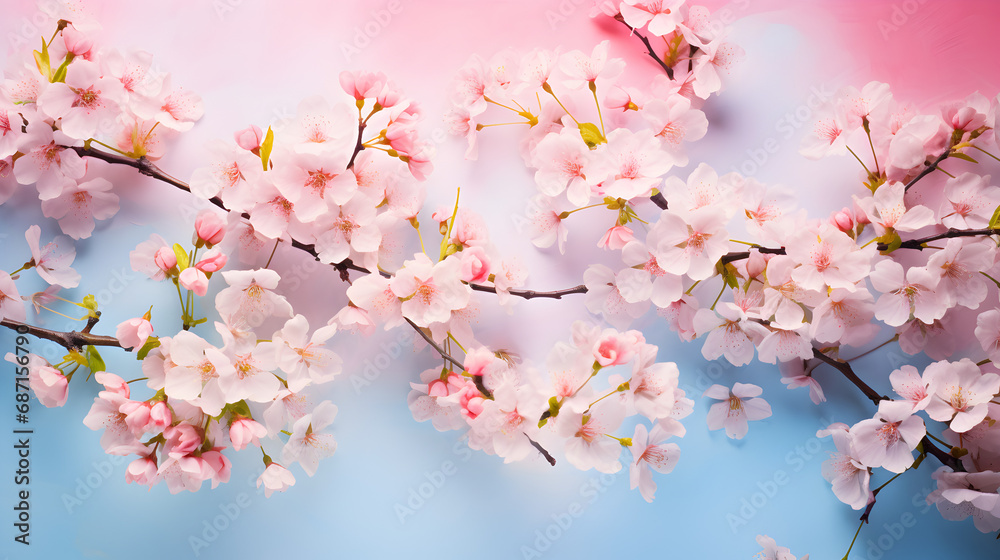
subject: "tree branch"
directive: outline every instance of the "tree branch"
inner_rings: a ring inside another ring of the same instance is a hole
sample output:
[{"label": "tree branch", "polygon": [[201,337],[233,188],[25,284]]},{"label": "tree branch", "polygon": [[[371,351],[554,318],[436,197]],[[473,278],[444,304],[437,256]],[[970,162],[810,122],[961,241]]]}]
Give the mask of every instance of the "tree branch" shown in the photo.
[{"label": "tree branch", "polygon": [[[1000,235],[1000,228],[986,228],[975,230],[966,230],[950,229],[945,232],[922,238],[903,241],[899,248],[923,250],[926,243],[942,239],[964,237],[984,236],[991,235]],[[877,247],[879,251],[883,251],[887,249],[888,245],[884,243],[878,243]]]},{"label": "tree branch", "polygon": [[[749,250],[744,252],[732,252],[721,257],[720,262],[724,265],[728,264],[732,262],[749,258],[750,254]],[[787,254],[784,247],[775,248],[760,247],[754,247],[757,251],[761,253],[782,255]]]},{"label": "tree branch", "polygon": [[[575,294],[583,294],[588,292],[588,288],[584,285],[580,285],[566,289],[546,292],[542,292],[531,290],[510,290],[509,293],[524,299],[542,298],[559,299],[566,295]],[[492,293],[496,293],[496,286],[488,286],[476,284],[468,284],[469,287],[476,291]]]},{"label": "tree branch", "polygon": [[122,348],[121,344],[115,337],[98,335],[80,331],[64,332],[55,331],[3,318],[0,322],[0,326],[13,330],[21,334],[29,334],[38,338],[53,341],[69,350],[79,350],[88,345],[93,346],[101,346]]},{"label": "tree branch", "polygon": [[656,53],[648,39],[637,31],[635,28],[626,23],[622,15],[618,14],[613,18],[620,22],[630,29],[630,32],[640,39],[647,48],[647,54],[656,61],[666,74],[670,80],[674,80],[674,75],[673,71]]},{"label": "tree branch", "polygon": [[891,400],[887,397],[879,394],[856,375],[849,363],[829,357],[818,349],[814,348],[813,353],[816,358],[840,371],[843,375],[857,387],[877,406],[881,400]]},{"label": "tree branch", "polygon": [[913,186],[921,179],[935,170],[941,162],[948,158],[951,152],[951,148],[947,149],[923,170],[906,184],[904,188],[904,192],[909,190]]}]

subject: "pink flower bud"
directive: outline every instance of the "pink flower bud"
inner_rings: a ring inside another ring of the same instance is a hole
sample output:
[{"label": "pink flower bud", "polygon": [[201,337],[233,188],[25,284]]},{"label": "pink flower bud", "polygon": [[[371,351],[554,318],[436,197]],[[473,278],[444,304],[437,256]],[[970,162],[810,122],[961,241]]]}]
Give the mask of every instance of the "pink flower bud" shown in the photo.
[{"label": "pink flower bud", "polygon": [[267,431],[264,426],[250,418],[239,418],[230,425],[229,435],[235,451],[240,451],[249,444],[260,446],[258,438],[266,436]]},{"label": "pink flower bud", "polygon": [[133,318],[120,323],[117,327],[115,336],[122,345],[123,348],[129,348],[136,350],[142,348],[153,331],[153,327],[147,319],[143,318]]},{"label": "pink flower bud", "polygon": [[205,210],[198,214],[195,223],[195,238],[193,241],[198,248],[206,244],[210,247],[216,245],[222,241],[226,232],[226,223],[218,214],[210,210]]},{"label": "pink flower bud", "polygon": [[146,431],[146,427],[150,422],[150,410],[151,406],[148,402],[140,401],[126,401],[120,405],[119,412],[125,415],[124,421],[137,437],[141,437]]},{"label": "pink flower bud", "polygon": [[194,267],[190,267],[181,272],[178,279],[182,287],[192,291],[199,296],[203,296],[207,293],[207,289],[209,280],[205,273],[199,269]]},{"label": "pink flower bud", "polygon": [[845,207],[840,211],[832,213],[831,222],[841,231],[846,233],[854,231],[854,221],[850,210]]},{"label": "pink flower bud", "polygon": [[264,483],[265,497],[269,497],[275,491],[283,492],[295,483],[295,479],[291,472],[281,465],[272,461],[257,480],[258,489]]},{"label": "pink flower bud", "polygon": [[489,258],[481,247],[468,247],[459,254],[461,261],[460,275],[462,280],[466,282],[477,283],[481,283],[488,280],[491,270],[491,264]]},{"label": "pink flower bud", "polygon": [[67,26],[62,33],[62,37],[67,51],[75,56],[86,56],[91,50],[93,46],[93,41],[88,37],[71,26]]},{"label": "pink flower bud", "polygon": [[170,407],[163,401],[158,401],[150,407],[150,423],[147,427],[147,432],[156,434],[161,432],[172,424],[172,415]]},{"label": "pink flower bud", "polygon": [[204,257],[195,264],[195,268],[207,273],[216,272],[224,267],[228,259],[226,255],[217,249],[212,249],[206,253]]},{"label": "pink flower bud", "polygon": [[[29,353],[28,371],[28,382],[31,389],[42,404],[47,407],[60,407],[66,403],[68,396],[68,381],[61,371],[52,367],[45,359]],[[6,360],[17,364],[14,354],[8,352]]]},{"label": "pink flower bud", "polygon": [[747,270],[747,273],[750,278],[756,278],[765,271],[768,260],[762,253],[755,249],[751,249],[749,259],[748,257],[746,266]]},{"label": "pink flower bud", "polygon": [[620,250],[630,241],[635,238],[631,229],[625,226],[614,226],[607,231],[597,245],[601,248],[607,248],[613,250]]},{"label": "pink flower bud", "polygon": [[385,87],[386,77],[383,73],[342,71],[339,77],[340,84],[346,93],[352,96],[357,100],[363,100],[367,98],[374,98],[380,94]]},{"label": "pink flower bud", "polygon": [[154,261],[157,267],[166,273],[177,266],[177,261],[176,256],[171,247],[163,246],[154,254]]},{"label": "pink flower bud", "polygon": [[608,330],[594,344],[592,351],[595,361],[603,367],[607,367],[624,364],[631,360],[637,349],[634,338],[630,338],[626,334]]},{"label": "pink flower bud", "polygon": [[251,125],[250,127],[236,132],[234,135],[235,140],[238,146],[252,152],[259,149],[264,136],[261,129],[255,125]]},{"label": "pink flower bud", "polygon": [[171,458],[179,459],[190,454],[199,448],[202,444],[203,436],[200,430],[194,426],[186,423],[182,423],[174,426],[171,426],[164,430],[163,434],[166,440],[163,447]]},{"label": "pink flower bud", "polygon": [[130,463],[127,469],[126,476],[126,482],[130,483],[134,482],[140,484],[151,486],[157,481],[157,465],[154,459],[150,457],[144,457],[135,460]]}]

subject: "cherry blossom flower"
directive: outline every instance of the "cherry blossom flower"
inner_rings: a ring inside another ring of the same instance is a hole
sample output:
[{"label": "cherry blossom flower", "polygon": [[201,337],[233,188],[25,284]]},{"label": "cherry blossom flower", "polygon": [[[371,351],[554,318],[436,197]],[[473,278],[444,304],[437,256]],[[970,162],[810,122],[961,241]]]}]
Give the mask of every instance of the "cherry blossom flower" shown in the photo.
[{"label": "cherry blossom flower", "polygon": [[890,374],[889,378],[894,391],[901,397],[911,403],[913,412],[926,408],[937,390],[938,379],[932,374],[921,377],[915,366],[905,365]]},{"label": "cherry blossom flower", "polygon": [[[50,284],[70,288],[78,286],[81,276],[70,265],[76,257],[76,250],[65,236],[59,236],[43,247],[39,247],[41,228],[37,225],[33,225],[26,230],[25,237],[30,248],[35,269],[41,278]],[[60,245],[69,245],[68,249],[60,250]]]},{"label": "cherry blossom flower", "polygon": [[129,319],[120,323],[117,327],[115,336],[122,345],[123,348],[130,348],[136,351],[144,346],[148,338],[153,332],[148,315],[143,317]]},{"label": "cherry blossom flower", "polygon": [[616,78],[623,72],[625,65],[621,59],[608,59],[610,42],[606,40],[594,47],[590,56],[578,50],[571,51],[561,56],[559,66],[565,77],[562,82],[564,86],[570,89],[578,89],[587,83],[594,84],[599,78],[605,81],[609,81]]},{"label": "cherry blossom flower", "polygon": [[659,142],[647,128],[634,134],[626,129],[618,129],[608,133],[606,146],[604,150],[606,156],[596,162],[588,173],[592,182],[595,177],[606,177],[602,185],[603,191],[608,197],[630,199],[650,196],[654,188],[660,185],[663,176],[678,162],[671,157],[666,157],[660,146]]},{"label": "cherry blossom flower", "polygon": [[911,267],[904,272],[903,266],[894,261],[885,260],[878,263],[871,272],[870,278],[873,288],[883,293],[875,303],[875,317],[891,326],[899,326],[906,322],[912,315],[927,324],[943,317],[947,309],[947,296],[934,291],[940,279],[925,267]]},{"label": "cherry blossom flower", "polygon": [[120,109],[120,104],[125,100],[125,91],[121,83],[112,76],[102,76],[99,65],[85,60],[79,60],[70,65],[66,71],[65,82],[58,82],[50,84],[38,99],[38,109],[52,120],[58,120],[60,129],[71,138],[84,140],[95,136],[103,121],[112,122]]},{"label": "cherry blossom flower", "polygon": [[[53,367],[43,358],[37,355],[28,353],[27,358],[28,383],[36,398],[46,407],[61,407],[66,403],[68,396],[68,380],[62,371]],[[13,353],[8,352],[5,357],[6,361],[19,365],[18,357],[24,360],[24,356],[18,356]]]},{"label": "cherry blossom flower", "polygon": [[1000,529],[1000,496],[997,491],[1000,486],[1000,473],[990,471],[975,473],[953,472],[947,467],[942,466],[931,475],[937,482],[937,489],[927,496],[927,503],[936,505],[943,518],[953,521],[960,521],[972,516],[977,529],[984,533],[992,533]]},{"label": "cherry blossom flower", "polygon": [[703,111],[691,108],[691,100],[680,95],[674,95],[665,100],[655,99],[645,104],[642,109],[641,114],[650,124],[656,138],[660,140],[663,149],[672,155],[674,165],[685,166],[688,162],[687,155],[683,152],[682,142],[691,142],[699,140],[707,133],[708,121]]},{"label": "cherry blossom flower", "polygon": [[558,416],[558,428],[560,436],[568,438],[565,449],[566,458],[575,467],[582,470],[595,469],[600,472],[611,474],[618,472],[622,466],[619,460],[622,447],[618,440],[607,436],[621,425],[625,415],[625,407],[618,400],[606,399],[590,408],[589,413],[565,411]]},{"label": "cherry blossom flower", "polygon": [[949,427],[958,434],[968,431],[985,418],[989,410],[988,403],[1000,390],[1000,375],[993,373],[983,373],[975,363],[966,358],[957,362],[939,361],[928,366],[924,372],[924,378],[932,381],[937,386],[933,396],[925,409],[931,419],[943,422],[949,422]]},{"label": "cherry blossom flower", "polygon": [[860,199],[855,197],[856,204],[864,210],[870,222],[875,228],[876,234],[880,236],[885,235],[888,231],[911,232],[935,223],[934,212],[925,206],[915,205],[908,208],[904,201],[904,183],[893,181],[885,184],[878,188],[873,198],[866,197]]},{"label": "cherry blossom flower", "polygon": [[643,315],[649,309],[649,299],[652,287],[648,280],[648,274],[631,268],[624,269],[618,273],[603,265],[591,265],[584,273],[584,283],[588,289],[585,301],[587,308],[593,313],[599,313],[616,328],[625,329],[631,321]]},{"label": "cherry blossom flower", "polygon": [[665,36],[673,32],[682,20],[681,7],[684,3],[683,0],[626,0],[620,5],[621,14],[628,25],[634,28],[640,28],[646,26],[650,33],[659,37]]},{"label": "cherry blossom flower", "polygon": [[724,355],[733,365],[739,366],[748,364],[752,360],[756,344],[771,332],[759,323],[750,320],[746,310],[738,305],[727,302],[721,302],[714,311],[705,308],[697,310],[693,318],[692,325],[698,337],[708,333],[702,348],[702,354],[706,359],[713,360]]},{"label": "cherry blossom flower", "polygon": [[592,169],[600,157],[589,149],[578,132],[567,127],[557,134],[548,134],[541,140],[533,151],[534,165],[537,170],[534,177],[540,192],[547,196],[556,197],[565,191],[571,204],[580,207],[587,205],[593,195],[594,186],[601,181],[600,171]]},{"label": "cherry blossom flower", "polygon": [[105,387],[94,400],[94,404],[82,422],[92,430],[105,429],[101,439],[101,444],[107,453],[115,455],[127,455],[144,451],[145,447],[136,437],[125,421],[126,415],[120,412],[121,406],[129,401],[129,390],[123,379],[117,375],[106,372],[98,372],[94,374],[95,379]]},{"label": "cherry blossom flower", "polygon": [[710,208],[705,208],[682,215],[671,210],[663,211],[658,221],[654,224],[647,237],[647,243],[659,266],[668,273],[679,275],[685,274],[693,280],[703,280],[715,273],[714,266],[728,250],[728,234],[725,228],[727,218]]},{"label": "cherry blossom flower", "polygon": [[26,320],[26,312],[25,305],[19,294],[15,283],[11,276],[4,271],[0,271],[0,320],[5,319],[22,322]]},{"label": "cherry blossom flower", "polygon": [[712,405],[706,418],[709,430],[716,430],[725,428],[727,436],[732,439],[741,439],[748,433],[748,420],[753,421],[764,419],[772,415],[771,407],[764,399],[758,398],[762,393],[762,389],[758,386],[751,384],[744,384],[736,382],[731,390],[721,385],[716,384],[706,390],[703,396],[722,401]]},{"label": "cherry blossom flower", "polygon": [[682,437],[686,431],[679,422],[669,419],[664,419],[654,424],[652,430],[647,432],[645,425],[637,423],[630,448],[634,461],[629,465],[630,485],[631,489],[639,488],[641,494],[647,502],[652,503],[657,484],[653,481],[651,469],[663,474],[668,474],[674,469],[680,458],[680,447],[674,443],[663,443],[672,436]]},{"label": "cherry blossom flower", "polygon": [[257,324],[268,316],[292,317],[292,308],[285,298],[273,292],[280,280],[279,274],[269,269],[259,269],[242,271],[228,271],[221,273],[229,286],[216,296],[215,305],[220,314],[230,324],[236,324],[247,319]]},{"label": "cherry blossom flower", "polygon": [[799,153],[810,159],[819,159],[831,155],[843,155],[847,153],[847,137],[852,129],[847,112],[840,103],[829,103],[819,110],[819,116],[811,133],[804,138]]},{"label": "cherry blossom flower", "polygon": [[970,241],[954,238],[948,240],[943,249],[935,252],[928,258],[927,269],[941,275],[936,290],[948,298],[948,307],[959,305],[975,310],[987,298],[988,286],[986,280],[980,272],[988,271],[993,265],[995,251],[990,242]]},{"label": "cherry blossom flower", "polygon": [[970,172],[966,172],[946,181],[944,189],[945,199],[939,212],[941,216],[941,222],[945,227],[960,229],[976,229],[988,227],[991,218],[995,209],[1000,203],[1000,188],[989,185],[990,175],[982,176]]},{"label": "cherry blossom flower", "polygon": [[977,324],[974,333],[988,357],[995,364],[1000,364],[1000,309],[993,309],[977,315]]},{"label": "cherry blossom flower", "polygon": [[801,265],[792,272],[792,279],[802,288],[810,290],[823,291],[827,288],[844,288],[850,291],[855,291],[859,282],[868,275],[873,251],[860,249],[851,238],[831,225],[822,223],[815,231],[808,232],[816,235],[802,235],[792,237],[786,247],[786,253]]},{"label": "cherry blossom flower", "polygon": [[181,271],[177,278],[182,287],[193,292],[200,297],[206,296],[207,292],[209,280],[205,272],[199,268],[195,267],[189,267]]},{"label": "cherry blossom flower", "polygon": [[281,465],[275,462],[270,462],[257,480],[257,489],[263,484],[264,488],[265,497],[269,498],[274,491],[283,492],[295,484],[295,479],[291,472]]},{"label": "cherry blossom flower", "polygon": [[267,431],[266,427],[250,418],[241,417],[232,421],[229,427],[229,435],[235,451],[239,451],[250,444],[260,447],[259,438],[267,436]]},{"label": "cherry blossom flower", "polygon": [[119,197],[111,192],[112,186],[111,182],[103,178],[96,178],[89,181],[66,186],[59,196],[40,202],[44,216],[57,219],[62,232],[74,239],[81,239],[89,237],[95,228],[95,220],[105,220],[115,215],[119,208]]},{"label": "cherry blossom flower", "polygon": [[282,461],[287,464],[298,462],[309,476],[314,476],[320,459],[330,456],[336,451],[337,444],[332,435],[318,432],[332,423],[338,411],[337,407],[328,401],[324,401],[320,404],[310,413],[297,420],[294,424],[290,438],[282,449]]},{"label": "cherry blossom flower", "polygon": [[287,321],[283,327],[272,336],[275,347],[275,360],[278,367],[288,375],[286,387],[293,392],[298,392],[311,383],[321,384],[331,380],[340,372],[342,361],[335,353],[321,347],[336,331],[336,326],[327,326],[317,329],[310,338],[308,334],[309,324],[304,315],[297,315]]},{"label": "cherry blossom flower", "polygon": [[[757,544],[765,549],[755,557],[761,560],[798,560],[792,555],[787,547],[778,547],[774,539],[764,535],[758,535],[756,538]],[[799,560],[808,560],[810,555],[806,554]]]},{"label": "cherry blossom flower", "polygon": [[84,176],[88,165],[74,150],[61,147],[74,144],[74,140],[61,131],[53,131],[52,127],[39,119],[28,124],[26,134],[22,137],[19,149],[24,155],[16,161],[13,171],[18,183],[25,185],[35,184],[41,200],[47,200],[59,196],[64,189]]},{"label": "cherry blossom flower", "polygon": [[913,415],[913,407],[909,402],[881,401],[877,412],[873,418],[859,422],[849,429],[857,455],[857,461],[868,467],[876,468],[881,467],[895,473],[901,473],[913,464],[912,452],[926,433],[923,419]]},{"label": "cherry blossom flower", "polygon": [[855,446],[854,438],[846,424],[840,423],[831,424],[828,428],[817,432],[817,437],[831,436],[838,452],[831,454],[830,458],[823,463],[822,470],[823,477],[832,484],[834,493],[838,499],[856,510],[863,509],[873,498],[870,488],[870,470],[857,459],[858,455]]},{"label": "cherry blossom flower", "polygon": [[401,311],[403,316],[424,327],[436,322],[447,322],[453,312],[466,306],[470,296],[470,289],[459,281],[460,260],[453,256],[433,265],[424,253],[417,253],[413,260],[406,261],[403,267],[390,282],[390,287],[395,295],[402,299]]}]

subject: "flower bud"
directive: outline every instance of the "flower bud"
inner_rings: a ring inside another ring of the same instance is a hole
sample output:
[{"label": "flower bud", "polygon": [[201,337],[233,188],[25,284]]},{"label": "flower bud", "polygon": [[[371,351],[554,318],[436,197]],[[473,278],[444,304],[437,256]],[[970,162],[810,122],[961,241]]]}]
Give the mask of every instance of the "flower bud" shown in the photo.
[{"label": "flower bud", "polygon": [[840,211],[832,213],[831,222],[841,231],[847,233],[853,231],[855,225],[851,210],[845,207]]},{"label": "flower bud", "polygon": [[176,268],[177,264],[176,256],[172,249],[172,248],[164,246],[159,249],[154,256],[154,261],[157,267],[165,272],[169,272],[172,269]]},{"label": "flower bud", "polygon": [[195,267],[189,267],[180,273],[178,279],[182,287],[192,291],[199,296],[203,296],[207,293],[207,289],[209,280],[205,273],[201,270]]},{"label": "flower bud", "polygon": [[250,127],[236,132],[234,135],[235,140],[238,146],[252,152],[258,150],[263,140],[263,133],[261,129],[255,125],[251,125]]},{"label": "flower bud", "polygon": [[93,41],[88,37],[71,26],[67,26],[62,33],[62,37],[67,51],[75,56],[86,56],[91,50],[93,46]]},{"label": "flower bud", "polygon": [[196,268],[206,273],[216,272],[224,267],[227,261],[227,256],[217,249],[209,250],[204,257],[195,264],[195,268]]},{"label": "flower bud", "polygon": [[222,218],[216,213],[210,210],[205,210],[198,214],[195,223],[195,235],[194,244],[198,247],[206,245],[210,248],[223,240],[226,232],[226,225]]}]

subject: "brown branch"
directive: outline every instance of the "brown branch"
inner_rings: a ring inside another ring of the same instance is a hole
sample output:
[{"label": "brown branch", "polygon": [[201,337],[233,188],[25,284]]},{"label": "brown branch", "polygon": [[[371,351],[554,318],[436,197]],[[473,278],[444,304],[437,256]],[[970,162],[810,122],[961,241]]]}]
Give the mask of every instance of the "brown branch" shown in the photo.
[{"label": "brown branch", "polygon": [[668,203],[662,193],[661,191],[650,197],[650,200],[658,207],[663,210],[668,210]]},{"label": "brown branch", "polygon": [[358,154],[364,149],[362,138],[362,134],[366,127],[366,123],[359,117],[359,125],[357,138],[355,147],[351,157],[346,167],[348,169],[353,169],[354,163]]},{"label": "brown branch", "polygon": [[[154,164],[144,157],[138,159],[116,154],[100,151],[92,148],[74,147],[75,151],[82,156],[91,157],[105,161],[112,164],[124,165],[136,169],[141,173],[190,193],[191,189],[189,185],[165,173]],[[586,286],[581,285],[568,289],[549,292],[539,292],[531,290],[509,290],[510,294],[526,299],[539,298],[559,299],[564,295],[587,292]],[[357,265],[348,258],[343,261],[329,264],[341,272],[342,279],[349,281],[346,275],[346,271],[351,270],[367,274],[372,273],[367,269]],[[314,245],[302,243],[292,238],[291,245],[295,248],[306,252],[318,260],[318,255]],[[354,157],[364,148],[360,138],[365,126],[362,122],[359,126],[359,134],[357,144],[349,166],[353,165]],[[468,284],[474,291],[496,293],[496,287],[474,284]],[[217,196],[209,200],[223,210],[230,211]],[[392,276],[384,271],[378,272],[387,277]]]},{"label": "brown branch", "polygon": [[674,74],[672,69],[656,54],[654,49],[648,39],[637,31],[625,21],[622,15],[618,14],[613,18],[620,22],[630,29],[630,32],[640,39],[647,48],[647,54],[656,61],[665,72],[670,81],[674,79]]},{"label": "brown branch", "polygon": [[907,183],[904,188],[904,192],[909,190],[913,186],[921,179],[938,168],[938,165],[943,161],[948,158],[951,152],[951,149],[947,149],[915,177]]},{"label": "brown branch", "polygon": [[439,345],[421,328],[414,323],[408,318],[403,318],[443,359],[453,364],[463,371],[465,371],[463,363],[457,360],[449,354]]},{"label": "brown branch", "polygon": [[[724,265],[728,264],[732,262],[749,258],[751,253],[748,251],[743,252],[735,252],[729,253],[720,258],[720,262]],[[759,247],[754,247],[757,251],[761,253],[782,255],[786,254],[785,248],[781,247],[777,248]]]},{"label": "brown branch", "polygon": [[79,350],[88,345],[93,346],[101,346],[122,348],[121,344],[115,337],[98,335],[80,331],[65,332],[55,331],[8,319],[0,320],[0,326],[13,330],[21,334],[29,334],[38,338],[53,341],[69,350]]},{"label": "brown branch", "polygon": [[556,459],[545,449],[541,445],[530,438],[526,433],[522,432],[528,440],[533,447],[542,455],[551,466],[556,466]]},{"label": "brown branch", "polygon": [[849,363],[834,359],[821,352],[819,349],[814,348],[813,353],[816,358],[840,371],[843,375],[864,393],[876,406],[883,400],[890,400],[888,397],[881,395],[857,376],[853,370]]},{"label": "brown branch", "polygon": [[[964,237],[984,236],[991,235],[1000,235],[1000,228],[986,228],[975,230],[966,230],[950,229],[945,232],[922,238],[903,241],[899,248],[922,250],[926,248],[925,244],[931,242],[942,239]],[[877,247],[880,252],[888,249],[888,245],[884,243],[878,243]]]},{"label": "brown branch", "polygon": [[925,435],[921,442],[922,447],[925,451],[936,458],[945,466],[949,467],[956,472],[965,472],[965,469],[960,460],[939,448]]}]

